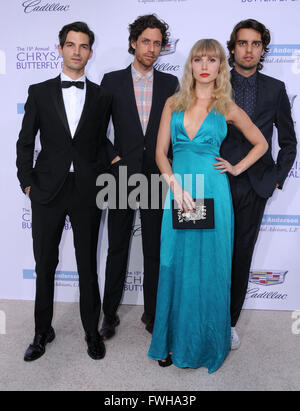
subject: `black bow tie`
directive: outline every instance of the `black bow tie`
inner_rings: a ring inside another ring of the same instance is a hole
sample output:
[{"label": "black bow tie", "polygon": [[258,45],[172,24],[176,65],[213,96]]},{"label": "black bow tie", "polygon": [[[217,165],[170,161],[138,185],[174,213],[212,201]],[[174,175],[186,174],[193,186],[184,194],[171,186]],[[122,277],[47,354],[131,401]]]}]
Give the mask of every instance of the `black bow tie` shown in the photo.
[{"label": "black bow tie", "polygon": [[84,82],[82,81],[62,81],[61,84],[62,88],[71,88],[69,87],[74,86],[80,89],[84,89]]}]

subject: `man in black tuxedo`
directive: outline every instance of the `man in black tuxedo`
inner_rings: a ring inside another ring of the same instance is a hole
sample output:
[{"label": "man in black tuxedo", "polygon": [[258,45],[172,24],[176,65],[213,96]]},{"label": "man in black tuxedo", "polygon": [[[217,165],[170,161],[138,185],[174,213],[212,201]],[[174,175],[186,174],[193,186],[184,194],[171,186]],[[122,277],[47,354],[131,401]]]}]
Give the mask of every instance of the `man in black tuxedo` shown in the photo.
[{"label": "man in black tuxedo", "polygon": [[[168,25],[160,20],[154,15],[146,15],[138,18],[129,28],[130,32],[129,41],[129,53],[134,55],[134,63],[125,69],[105,74],[101,84],[112,96],[112,119],[114,127],[114,144],[109,149],[109,155],[116,177],[120,166],[126,166],[128,178],[137,173],[141,173],[148,178],[149,186],[149,209],[140,208],[144,265],[144,312],[142,319],[148,331],[152,332],[155,310],[159,268],[161,219],[162,219],[162,209],[150,209],[151,198],[150,187],[151,175],[159,173],[155,160],[156,142],[161,115],[166,99],[176,91],[178,84],[177,77],[157,71],[153,66],[159,55],[161,50],[168,42]],[[100,334],[105,340],[115,335],[115,328],[119,323],[119,318],[116,313],[122,297],[128,259],[128,253],[134,215],[134,210],[128,207],[124,209],[110,209],[108,216],[108,233],[109,245],[106,268],[103,308],[105,316]]]},{"label": "man in black tuxedo", "polygon": [[[105,354],[105,346],[99,335],[98,326],[101,304],[98,282],[96,253],[101,212],[96,205],[96,177],[109,167],[106,145],[106,131],[109,120],[109,107],[112,99],[97,85],[89,81],[84,74],[85,66],[92,55],[94,35],[85,23],[76,22],[63,27],[59,34],[59,52],[63,59],[63,67],[61,75],[56,78],[30,86],[22,127],[17,144],[17,159],[18,177],[23,191],[30,197],[32,209],[32,229],[34,256],[36,264],[35,339],[25,353],[24,361],[33,361],[45,354],[45,346],[56,337],[51,325],[53,312],[54,276],[58,261],[59,246],[65,222],[66,215],[69,215],[73,230],[75,251],[79,276],[80,298],[80,312],[88,346],[88,355],[94,359],[102,359]],[[41,150],[33,168],[33,159],[35,140],[38,129],[40,133]]]},{"label": "man in black tuxedo", "polygon": [[[232,330],[231,349],[239,348],[240,341],[235,329],[247,292],[250,267],[253,253],[267,200],[276,188],[281,189],[295,159],[296,153],[296,139],[289,100],[283,82],[271,77],[261,74],[262,64],[270,42],[270,32],[264,25],[252,19],[239,22],[234,28],[231,37],[227,44],[230,55],[229,63],[232,68],[231,75],[231,80],[236,103],[247,112],[251,119],[261,131],[269,144],[269,148],[265,155],[244,173],[237,177],[229,176],[235,215],[235,239],[232,272],[231,312]],[[221,155],[231,163],[236,164],[250,151],[251,145],[244,137],[241,132],[232,126],[229,126],[228,135],[222,146]],[[272,157],[272,146],[273,124],[277,127],[279,152],[275,163]]]}]

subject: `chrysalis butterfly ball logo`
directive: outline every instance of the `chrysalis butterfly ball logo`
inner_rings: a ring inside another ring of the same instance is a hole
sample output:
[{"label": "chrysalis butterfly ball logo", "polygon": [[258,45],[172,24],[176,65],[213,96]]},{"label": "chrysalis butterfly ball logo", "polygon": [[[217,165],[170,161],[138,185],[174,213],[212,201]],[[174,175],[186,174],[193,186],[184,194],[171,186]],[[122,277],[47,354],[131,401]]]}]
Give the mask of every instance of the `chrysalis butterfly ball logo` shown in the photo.
[{"label": "chrysalis butterfly ball logo", "polygon": [[2,75],[6,74],[6,56],[4,52],[5,51],[0,50],[0,75]]}]

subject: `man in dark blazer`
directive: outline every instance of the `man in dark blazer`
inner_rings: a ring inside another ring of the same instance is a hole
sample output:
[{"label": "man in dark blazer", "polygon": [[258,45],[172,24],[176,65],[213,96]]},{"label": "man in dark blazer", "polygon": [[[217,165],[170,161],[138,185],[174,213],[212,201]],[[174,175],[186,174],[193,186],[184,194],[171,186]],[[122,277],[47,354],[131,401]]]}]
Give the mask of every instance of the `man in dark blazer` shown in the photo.
[{"label": "man in dark blazer", "polygon": [[[270,42],[270,32],[264,25],[253,19],[248,19],[237,24],[234,28],[230,39],[227,44],[230,55],[229,64],[233,69],[231,73],[231,80],[236,103],[247,112],[251,119],[261,131],[269,144],[269,148],[265,155],[244,173],[236,178],[229,175],[235,215],[235,240],[232,269],[231,306],[232,335],[231,348],[235,349],[239,347],[240,341],[235,329],[247,292],[250,267],[255,244],[257,239],[267,199],[271,196],[276,188],[281,189],[295,159],[296,153],[296,139],[289,100],[283,82],[271,77],[261,74],[262,64]],[[229,126],[228,135],[222,146],[221,155],[232,164],[239,162],[251,150],[251,145],[244,137],[241,132],[232,126]],[[280,149],[275,162],[272,156],[272,147],[273,125],[277,127],[278,141]]]},{"label": "man in dark blazer", "polygon": [[[114,142],[113,147],[109,147],[109,155],[116,178],[120,166],[126,166],[128,178],[136,173],[140,173],[147,177],[149,185],[149,198],[148,209],[140,208],[144,265],[144,312],[142,319],[148,331],[152,332],[155,310],[159,268],[161,219],[162,219],[162,209],[150,209],[151,199],[150,187],[151,175],[160,173],[155,161],[156,142],[161,115],[166,99],[176,91],[178,84],[177,77],[157,71],[152,67],[158,57],[161,50],[168,42],[167,24],[161,21],[154,15],[146,15],[138,18],[129,28],[130,32],[129,41],[129,53],[134,55],[134,63],[125,69],[105,74],[101,84],[112,96],[112,118],[114,129]],[[103,308],[105,316],[100,334],[105,340],[115,335],[115,328],[119,323],[117,312],[122,296],[126,274],[128,258],[128,254],[134,215],[134,210],[127,205],[126,209],[110,209],[108,216],[108,233],[109,245],[106,268]]]},{"label": "man in dark blazer", "polygon": [[[59,34],[60,44],[57,49],[63,58],[63,67],[61,75],[56,78],[30,86],[22,127],[17,144],[17,159],[18,177],[23,191],[30,197],[32,208],[32,230],[34,254],[36,267],[35,337],[25,354],[24,361],[33,361],[45,354],[45,346],[56,337],[51,325],[53,312],[54,276],[58,261],[59,246],[65,222],[66,215],[69,215],[73,230],[75,251],[79,276],[80,298],[80,312],[88,346],[88,355],[94,359],[102,359],[105,354],[105,346],[99,335],[98,327],[101,304],[98,282],[96,253],[101,212],[96,205],[96,177],[108,168],[106,131],[109,120],[109,107],[112,99],[97,85],[89,81],[84,74],[85,66],[92,55],[94,35],[85,23],[76,22],[63,27]],[[40,131],[41,150],[33,168],[33,157],[36,135]]]}]

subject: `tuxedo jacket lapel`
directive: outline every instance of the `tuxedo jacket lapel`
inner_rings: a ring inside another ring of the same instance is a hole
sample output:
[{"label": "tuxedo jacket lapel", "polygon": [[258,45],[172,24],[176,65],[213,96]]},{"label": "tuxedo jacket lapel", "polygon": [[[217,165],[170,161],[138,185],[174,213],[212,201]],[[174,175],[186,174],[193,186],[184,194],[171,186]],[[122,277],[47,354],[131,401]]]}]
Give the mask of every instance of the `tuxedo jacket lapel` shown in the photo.
[{"label": "tuxedo jacket lapel", "polygon": [[130,109],[132,113],[133,117],[133,119],[136,123],[138,129],[141,134],[143,135],[143,131],[139,116],[134,90],[133,80],[132,76],[131,65],[125,70],[124,87],[124,95],[127,96],[128,100],[128,106]]},{"label": "tuxedo jacket lapel", "polygon": [[93,100],[93,94],[92,89],[90,85],[90,83],[88,79],[86,79],[86,92],[85,101],[82,113],[77,127],[73,138],[75,138],[80,130],[86,119],[90,109],[91,103]]},{"label": "tuxedo jacket lapel", "polygon": [[[65,108],[62,91],[61,84],[61,79],[59,75],[54,81],[54,84],[51,92],[55,107],[56,107],[58,115],[63,125],[67,131],[71,139],[71,132],[69,126]],[[90,109],[91,103],[93,100],[93,92],[92,88],[88,79],[86,79],[86,92],[85,101],[82,113],[77,128],[73,137],[74,140],[80,130],[86,119]]]},{"label": "tuxedo jacket lapel", "polygon": [[61,79],[59,75],[54,81],[53,86],[50,93],[51,95],[59,117],[63,125],[67,131],[71,138],[71,134],[68,122],[64,103],[63,98],[61,84]]},{"label": "tuxedo jacket lapel", "polygon": [[266,94],[265,90],[265,86],[264,79],[260,74],[258,71],[257,76],[257,92],[256,105],[253,119],[255,123],[257,119],[263,108]]},{"label": "tuxedo jacket lapel", "polygon": [[154,68],[153,81],[153,86],[152,103],[146,133],[147,136],[147,132],[151,130],[151,126],[155,117],[159,115],[158,110],[159,110],[159,106],[158,102],[161,101],[160,89],[160,81],[159,74]]}]

